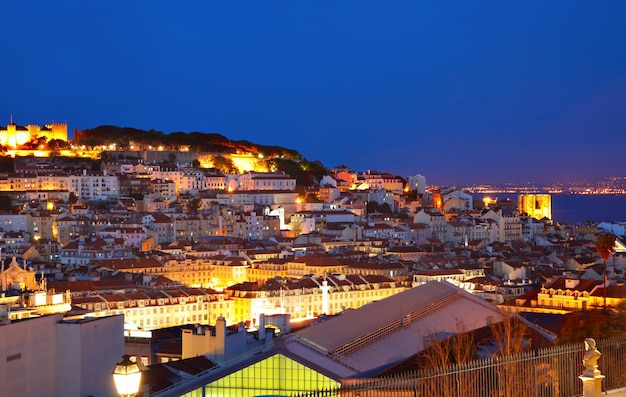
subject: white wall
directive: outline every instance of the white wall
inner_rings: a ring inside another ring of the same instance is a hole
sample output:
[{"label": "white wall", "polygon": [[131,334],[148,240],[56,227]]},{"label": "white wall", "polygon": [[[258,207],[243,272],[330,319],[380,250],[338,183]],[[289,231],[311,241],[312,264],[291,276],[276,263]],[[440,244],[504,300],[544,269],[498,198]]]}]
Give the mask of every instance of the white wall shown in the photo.
[{"label": "white wall", "polygon": [[56,362],[56,396],[81,397],[89,395],[98,396],[117,396],[113,381],[112,372],[117,362],[121,361],[124,351],[123,314],[109,317],[95,318],[78,322],[62,322],[57,325],[56,341],[58,352]]},{"label": "white wall", "polygon": [[120,361],[124,352],[123,325],[123,316],[104,317],[82,322],[63,322],[63,315],[50,315],[41,317],[12,322],[0,326],[0,395],[26,397],[57,397],[116,396],[112,375],[115,364]]},{"label": "white wall", "polygon": [[56,351],[55,336],[55,323],[62,319],[62,315],[54,315],[14,322],[0,326],[0,394],[8,396],[33,397],[51,397],[55,396],[54,384],[55,380],[55,371],[54,371]]}]

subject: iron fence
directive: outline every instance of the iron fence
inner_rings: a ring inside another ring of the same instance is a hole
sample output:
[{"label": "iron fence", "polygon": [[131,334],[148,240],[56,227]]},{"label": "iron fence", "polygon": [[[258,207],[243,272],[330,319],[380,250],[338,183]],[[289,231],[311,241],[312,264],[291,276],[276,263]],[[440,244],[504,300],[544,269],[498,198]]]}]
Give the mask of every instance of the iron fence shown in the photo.
[{"label": "iron fence", "polygon": [[[582,394],[582,381],[578,378],[583,371],[582,358],[585,350],[581,344],[560,345],[534,351],[525,352],[510,356],[489,358],[440,368],[420,369],[399,375],[376,378],[351,378],[341,379],[341,388],[298,394],[292,397],[431,397],[435,396],[458,397],[561,397],[578,396]],[[608,390],[626,386],[626,337],[599,340],[597,346],[602,355],[598,363],[603,376],[603,389]]]}]

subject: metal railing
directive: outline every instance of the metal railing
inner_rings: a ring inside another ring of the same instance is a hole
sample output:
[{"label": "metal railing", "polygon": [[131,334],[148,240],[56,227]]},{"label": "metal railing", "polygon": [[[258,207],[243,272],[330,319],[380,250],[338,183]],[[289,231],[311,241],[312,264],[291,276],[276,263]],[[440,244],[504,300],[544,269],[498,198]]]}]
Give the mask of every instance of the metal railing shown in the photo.
[{"label": "metal railing", "polygon": [[[420,369],[399,375],[377,378],[342,378],[340,389],[326,390],[297,394],[293,397],[427,397],[438,396],[461,397],[544,397],[577,396],[582,395],[582,383],[579,377],[583,370],[582,359],[584,351],[582,343],[555,346],[539,350],[520,353],[516,355],[477,360],[461,364],[429,369]],[[599,363],[599,368],[605,377],[603,381],[603,391],[626,387],[626,337],[598,340],[598,349],[602,354]]]}]

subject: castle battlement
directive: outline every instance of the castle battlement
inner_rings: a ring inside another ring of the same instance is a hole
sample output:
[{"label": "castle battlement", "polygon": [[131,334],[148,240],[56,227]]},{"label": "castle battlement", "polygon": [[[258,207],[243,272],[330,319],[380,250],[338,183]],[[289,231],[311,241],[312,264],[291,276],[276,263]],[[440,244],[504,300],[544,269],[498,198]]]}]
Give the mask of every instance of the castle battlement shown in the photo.
[{"label": "castle battlement", "polygon": [[42,137],[46,138],[49,141],[59,139],[64,141],[68,141],[67,124],[65,123],[50,123],[43,126],[35,125],[30,124],[26,126],[21,126],[11,122],[7,126],[3,127],[0,126],[0,145],[7,146],[13,148],[18,148],[35,139]]}]

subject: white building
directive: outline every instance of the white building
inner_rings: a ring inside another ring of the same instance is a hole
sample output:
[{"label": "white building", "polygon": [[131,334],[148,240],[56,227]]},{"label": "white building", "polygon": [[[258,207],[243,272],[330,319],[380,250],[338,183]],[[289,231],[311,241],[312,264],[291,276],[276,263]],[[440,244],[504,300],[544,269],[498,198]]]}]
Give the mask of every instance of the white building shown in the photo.
[{"label": "white building", "polygon": [[238,208],[244,208],[247,206],[269,206],[273,208],[280,207],[284,208],[285,219],[292,215],[296,209],[296,201],[298,196],[298,192],[285,190],[281,191],[263,190],[265,191],[238,191],[227,193],[218,193],[217,198],[218,204]]},{"label": "white building", "polygon": [[98,237],[105,238],[123,239],[126,246],[138,248],[141,247],[141,243],[148,237],[145,227],[141,226],[121,225],[121,227],[107,227],[102,229],[97,233]]},{"label": "white building", "polygon": [[523,240],[522,231],[522,226],[520,216],[516,213],[500,209],[496,210],[492,209],[481,216],[485,219],[490,219],[496,222],[498,227],[498,241],[502,242],[519,241]]},{"label": "white building", "polygon": [[79,199],[94,200],[105,200],[111,198],[119,198],[119,184],[117,176],[113,175],[107,175],[106,173],[98,172],[87,173],[87,170],[84,170],[82,175],[72,175],[69,177],[70,181],[70,192],[73,192]]},{"label": "white building", "polygon": [[92,311],[94,316],[106,316],[122,314],[125,323],[147,331],[161,328],[191,324],[214,324],[219,317],[223,317],[231,324],[233,317],[233,301],[226,299],[224,293],[212,292],[195,288],[193,289],[169,289],[156,292],[143,292],[116,294],[94,294],[90,296],[73,298],[73,304],[87,310]]},{"label": "white building", "polygon": [[626,234],[626,222],[613,223],[609,222],[602,222],[598,224],[598,228],[604,230],[602,231],[608,232],[614,234],[619,237],[625,236]]},{"label": "white building", "polygon": [[291,191],[295,190],[296,184],[296,180],[288,175],[283,173],[267,173],[247,172],[238,176],[239,184],[239,190],[249,191],[262,190],[286,190]]},{"label": "white building", "polygon": [[447,212],[453,209],[462,210],[473,210],[473,196],[460,190],[455,190],[450,192],[443,195],[444,205],[444,211]]},{"label": "white building", "polygon": [[410,176],[408,179],[409,188],[412,190],[416,190],[418,194],[424,194],[425,192],[426,183],[426,179],[423,175],[417,174]]},{"label": "white building", "polygon": [[37,175],[36,190],[69,190],[69,176],[67,173],[55,172],[47,172],[45,173],[38,173]]},{"label": "white building", "polygon": [[498,240],[498,228],[496,223],[480,218],[464,218],[462,219],[452,219],[448,224],[445,241],[457,244],[458,245],[464,245],[473,240],[486,240],[487,243],[492,243]]},{"label": "white building", "polygon": [[438,238],[444,242],[448,227],[445,216],[437,210],[431,209],[421,209],[414,217],[414,223],[421,224],[425,224],[429,226],[431,231],[431,237]]},{"label": "white building", "polygon": [[522,236],[524,241],[527,242],[534,241],[535,237],[544,233],[544,224],[536,219],[532,217],[528,216],[521,216],[520,220],[522,224]]},{"label": "white building", "polygon": [[9,232],[17,232],[21,231],[24,232],[28,230],[28,216],[25,214],[14,214],[4,213],[0,215],[0,229]]},{"label": "white building", "polygon": [[116,316],[97,318],[63,319],[63,315],[56,314],[0,324],[0,369],[0,380],[2,395],[26,397],[55,397],[114,396],[116,392],[111,374],[113,369],[124,353],[123,316]]},{"label": "white building", "polygon": [[226,178],[223,174],[217,175],[208,174],[200,170],[186,170],[181,174],[178,189],[179,193],[190,192],[195,193],[201,190],[224,190]]}]

